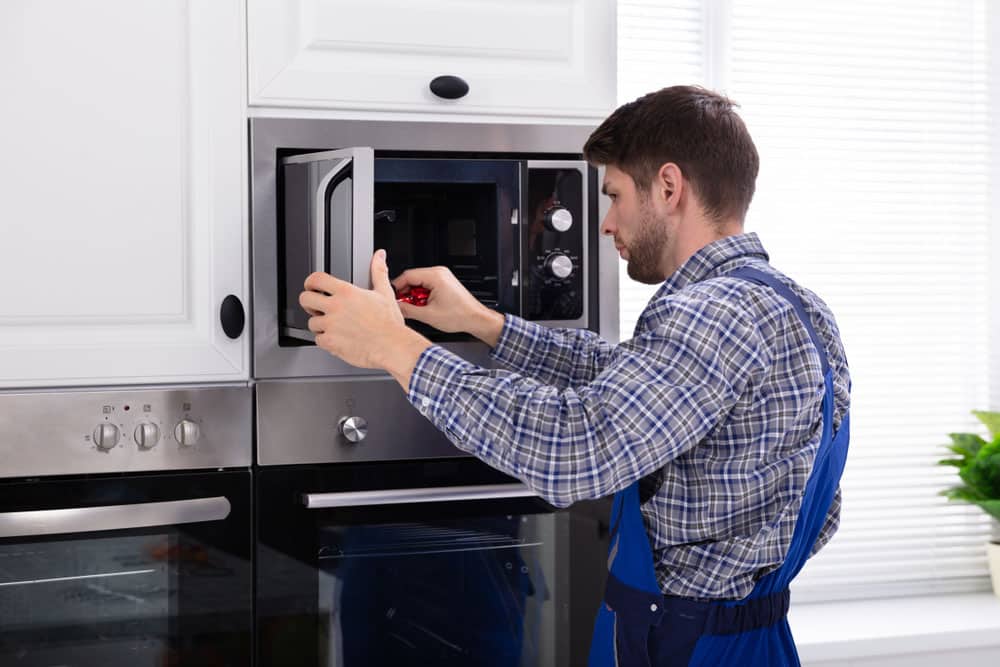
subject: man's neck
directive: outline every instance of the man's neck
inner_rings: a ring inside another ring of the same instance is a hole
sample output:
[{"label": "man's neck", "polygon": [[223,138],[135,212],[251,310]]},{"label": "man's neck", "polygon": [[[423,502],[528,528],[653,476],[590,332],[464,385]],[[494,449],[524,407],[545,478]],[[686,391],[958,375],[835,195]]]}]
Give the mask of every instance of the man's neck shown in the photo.
[{"label": "man's neck", "polygon": [[670,271],[666,275],[671,275],[696,253],[707,245],[723,238],[744,233],[743,224],[741,220],[731,220],[720,223],[714,223],[706,218],[702,217],[681,228],[685,231],[678,230],[677,241],[673,248],[672,256],[668,258]]}]

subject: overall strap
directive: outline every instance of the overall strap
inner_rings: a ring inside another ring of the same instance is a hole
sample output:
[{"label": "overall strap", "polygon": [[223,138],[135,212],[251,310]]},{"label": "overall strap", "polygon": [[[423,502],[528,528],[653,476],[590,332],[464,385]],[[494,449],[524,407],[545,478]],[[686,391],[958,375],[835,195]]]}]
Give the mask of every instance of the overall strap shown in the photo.
[{"label": "overall strap", "polygon": [[725,275],[769,286],[792,305],[807,330],[820,357],[824,380],[824,395],[822,403],[822,437],[804,493],[802,503],[789,548],[784,561],[779,567],[757,582],[749,598],[754,599],[772,595],[787,590],[788,585],[801,569],[809,557],[822,529],[839,484],[846,460],[849,438],[849,414],[845,413],[837,431],[833,431],[834,403],[833,373],[830,368],[827,354],[799,297],[773,276],[751,267],[741,267]]}]

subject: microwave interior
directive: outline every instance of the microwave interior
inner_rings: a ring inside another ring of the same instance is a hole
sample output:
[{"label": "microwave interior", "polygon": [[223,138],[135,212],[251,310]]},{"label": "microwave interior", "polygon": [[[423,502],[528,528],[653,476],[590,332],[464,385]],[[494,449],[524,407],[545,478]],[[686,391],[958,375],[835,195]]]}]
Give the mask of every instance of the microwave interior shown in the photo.
[{"label": "microwave interior", "polygon": [[[516,226],[509,224],[519,205],[521,162],[514,160],[488,160],[376,157],[374,165],[373,249],[385,248],[390,277],[394,277],[411,268],[445,265],[482,304],[502,312],[518,312],[517,293],[512,280],[519,262]],[[298,298],[304,281],[322,259],[324,270],[343,280],[359,282],[352,274],[352,231],[351,174],[349,168],[340,179],[324,184],[304,164],[286,164],[279,170],[278,239],[280,294],[285,301],[278,306],[283,318],[279,329],[285,333],[307,331],[308,315],[299,307]],[[408,324],[435,341],[468,339],[468,335],[441,332],[419,322],[409,320]],[[278,342],[285,346],[313,344],[309,336],[283,335]],[[325,247],[317,248],[312,225],[324,224]],[[318,201],[329,202],[321,221],[317,213],[308,209]],[[323,196],[317,196],[316,187],[327,188]]]}]

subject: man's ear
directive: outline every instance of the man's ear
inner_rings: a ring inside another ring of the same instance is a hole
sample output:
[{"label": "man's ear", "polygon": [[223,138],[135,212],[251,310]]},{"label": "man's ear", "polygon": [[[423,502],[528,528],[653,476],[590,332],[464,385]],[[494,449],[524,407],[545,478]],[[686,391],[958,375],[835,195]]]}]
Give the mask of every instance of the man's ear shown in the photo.
[{"label": "man's ear", "polygon": [[653,194],[671,210],[677,207],[683,193],[684,185],[682,172],[677,164],[670,162],[663,164],[658,171],[653,184]]}]

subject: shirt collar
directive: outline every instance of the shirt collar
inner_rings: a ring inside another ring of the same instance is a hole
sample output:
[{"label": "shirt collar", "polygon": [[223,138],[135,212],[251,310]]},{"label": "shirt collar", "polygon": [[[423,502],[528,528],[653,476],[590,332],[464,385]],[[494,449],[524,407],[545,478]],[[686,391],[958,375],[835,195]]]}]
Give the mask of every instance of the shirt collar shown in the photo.
[{"label": "shirt collar", "polygon": [[688,285],[719,275],[737,266],[728,266],[736,259],[761,259],[768,262],[769,257],[755,232],[727,236],[708,244],[697,251],[666,280],[656,294],[657,297],[669,295],[681,290]]}]

